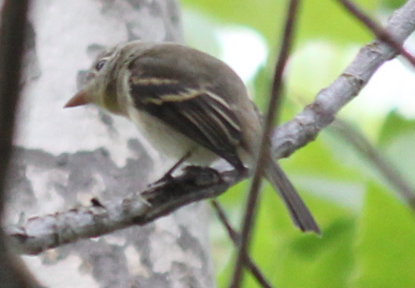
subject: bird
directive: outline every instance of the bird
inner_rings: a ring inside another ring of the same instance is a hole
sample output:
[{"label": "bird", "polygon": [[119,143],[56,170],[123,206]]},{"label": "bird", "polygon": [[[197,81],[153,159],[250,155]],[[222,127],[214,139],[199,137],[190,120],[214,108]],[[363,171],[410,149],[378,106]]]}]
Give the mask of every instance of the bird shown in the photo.
[{"label": "bird", "polygon": [[[126,117],[140,130],[156,150],[170,158],[179,160],[186,156],[186,162],[195,165],[209,166],[218,159],[223,159],[240,172],[253,167],[259,149],[263,126],[260,113],[254,103],[250,100],[246,86],[241,79],[227,64],[213,56],[182,44],[163,42],[151,42],[137,40],[120,44],[105,50],[94,61],[87,74],[84,87],[66,103],[65,108],[74,107],[91,103],[108,112]],[[320,233],[320,229],[313,216],[290,181],[269,151],[263,171],[264,176],[278,192],[285,204],[295,225],[302,231]]]}]

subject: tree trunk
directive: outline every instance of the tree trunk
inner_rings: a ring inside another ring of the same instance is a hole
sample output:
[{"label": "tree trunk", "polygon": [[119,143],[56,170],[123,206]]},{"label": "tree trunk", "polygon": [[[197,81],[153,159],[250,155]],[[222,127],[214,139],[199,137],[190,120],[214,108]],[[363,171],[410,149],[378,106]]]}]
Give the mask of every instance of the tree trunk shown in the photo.
[{"label": "tree trunk", "polygon": [[[77,91],[76,80],[89,66],[100,48],[136,39],[159,41],[183,42],[180,11],[176,0],[89,0],[75,1],[47,0],[32,2],[29,19],[22,93],[18,119],[18,128],[8,186],[7,223],[15,223],[24,218],[67,210],[78,205],[89,205],[89,201],[94,198],[106,201],[119,198],[142,189],[162,175],[171,166],[156,153],[131,123],[122,118],[112,116],[91,106],[63,110],[64,103]],[[203,204],[194,204],[144,227],[133,227],[94,239],[85,240],[48,251],[38,256],[25,256],[24,260],[41,283],[48,287],[214,287],[207,232],[207,207]]]}]

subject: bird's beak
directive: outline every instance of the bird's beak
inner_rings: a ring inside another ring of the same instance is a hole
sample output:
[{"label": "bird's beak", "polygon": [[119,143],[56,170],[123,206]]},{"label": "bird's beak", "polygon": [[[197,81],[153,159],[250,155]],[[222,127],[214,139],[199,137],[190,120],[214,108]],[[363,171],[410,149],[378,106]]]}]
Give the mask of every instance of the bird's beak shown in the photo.
[{"label": "bird's beak", "polygon": [[65,108],[73,107],[83,105],[90,103],[89,102],[86,97],[86,92],[83,90],[81,90],[66,103],[64,107]]}]

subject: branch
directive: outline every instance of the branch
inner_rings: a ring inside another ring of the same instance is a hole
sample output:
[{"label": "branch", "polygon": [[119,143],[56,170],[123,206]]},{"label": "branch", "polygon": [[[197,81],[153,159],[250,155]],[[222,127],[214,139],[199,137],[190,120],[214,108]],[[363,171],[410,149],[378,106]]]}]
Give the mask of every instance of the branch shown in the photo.
[{"label": "branch", "polygon": [[[218,217],[226,229],[228,235],[232,241],[235,246],[238,246],[240,239],[240,234],[234,230],[229,222],[224,210],[220,204],[216,200],[212,200],[211,203]],[[258,284],[262,287],[268,288],[272,288],[271,284],[267,280],[258,267],[247,254],[245,259],[246,263],[245,264],[251,273],[253,277],[257,280]]]},{"label": "branch", "polygon": [[12,226],[7,229],[9,235],[21,253],[35,255],[48,249],[53,248],[82,239],[100,236],[121,229],[134,225],[144,225],[158,218],[168,214],[187,204],[208,198],[217,197],[243,178],[236,171],[232,171],[219,173],[215,170],[205,167],[187,166],[181,175],[163,183],[158,183],[142,192],[133,194],[123,199],[113,200],[103,203],[96,199],[92,199],[90,207],[80,207],[64,212],[38,217],[30,218],[24,226]]},{"label": "branch", "polygon": [[[309,105],[293,119],[277,128],[274,132],[272,139],[274,155],[278,158],[287,157],[297,150],[315,139],[320,131],[331,123],[334,119],[338,111],[356,96],[382,64],[396,56],[396,51],[386,43],[376,40],[362,48],[353,61],[335,81],[329,86],[318,93],[313,103]],[[405,40],[415,29],[415,0],[410,0],[403,6],[394,12],[387,23],[386,30],[390,35],[394,35],[394,39],[401,45]]]},{"label": "branch", "polygon": [[364,135],[347,123],[338,119],[330,126],[330,131],[336,133],[346,140],[372,164],[394,188],[397,193],[409,204],[413,212],[415,212],[415,194],[410,184],[398,171],[398,170],[389,159],[381,154],[368,140]]},{"label": "branch", "polygon": [[[144,191],[142,195],[133,195],[122,200],[100,204],[98,200],[93,200],[93,205],[89,207],[81,207],[65,212],[29,219],[25,226],[18,226],[10,227],[9,234],[20,245],[23,253],[36,254],[50,248],[82,239],[101,235],[136,224],[143,225],[176,209],[191,202],[218,196],[231,186],[242,180],[246,175],[242,176],[233,171],[219,173],[209,168],[201,168],[197,171],[190,167],[184,174],[174,179],[172,183],[164,183]],[[288,156],[298,149],[314,139],[321,130],[333,121],[337,112],[352,99],[368,81],[379,66],[396,55],[395,51],[386,43],[375,41],[362,48],[354,60],[339,77],[328,87],[320,92],[313,103],[309,105],[292,120],[276,129],[272,139],[275,155],[279,158]],[[410,0],[390,17],[387,27],[387,31],[395,36],[395,40],[401,43],[415,30],[415,0]]]},{"label": "branch", "polygon": [[402,46],[397,40],[396,42],[393,35],[387,31],[380,25],[375,21],[373,20],[360,9],[352,2],[348,0],[339,0],[337,1],[354,16],[358,19],[371,30],[376,37],[380,40],[385,42],[395,49],[399,53],[403,55],[414,67],[415,65],[415,58],[406,50]]},{"label": "branch", "polygon": [[264,167],[263,163],[266,163],[269,153],[270,135],[275,117],[280,108],[283,73],[290,53],[294,34],[295,22],[300,1],[298,0],[290,0],[286,16],[285,25],[282,37],[281,46],[275,68],[274,77],[268,104],[268,110],[265,116],[264,127],[258,157],[256,160],[253,178],[250,189],[246,205],[242,227],[241,236],[241,240],[238,246],[238,252],[230,287],[237,288],[241,286],[243,275],[243,270],[248,252],[251,236],[251,231],[253,230],[257,204],[262,177],[264,171]]}]

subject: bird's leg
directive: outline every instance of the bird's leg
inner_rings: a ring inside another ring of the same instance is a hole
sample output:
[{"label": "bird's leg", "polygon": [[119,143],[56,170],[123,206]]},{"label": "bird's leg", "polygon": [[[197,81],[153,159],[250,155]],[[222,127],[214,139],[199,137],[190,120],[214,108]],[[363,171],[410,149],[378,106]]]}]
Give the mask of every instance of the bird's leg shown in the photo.
[{"label": "bird's leg", "polygon": [[171,178],[175,170],[188,159],[191,155],[191,151],[188,151],[183,157],[179,159],[177,163],[172,166],[165,174],[163,177],[169,177]]},{"label": "bird's leg", "polygon": [[252,172],[252,170],[242,165],[243,166],[237,167],[235,167],[235,169],[238,173],[239,177],[244,178],[248,177]]},{"label": "bird's leg", "polygon": [[155,185],[167,182],[173,178],[172,174],[177,170],[177,168],[181,166],[191,155],[191,151],[188,151],[183,157],[179,159],[177,163],[174,164],[163,176],[153,184],[151,185]]}]

